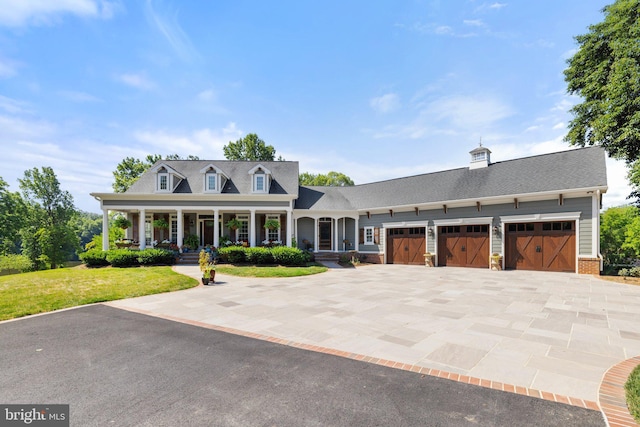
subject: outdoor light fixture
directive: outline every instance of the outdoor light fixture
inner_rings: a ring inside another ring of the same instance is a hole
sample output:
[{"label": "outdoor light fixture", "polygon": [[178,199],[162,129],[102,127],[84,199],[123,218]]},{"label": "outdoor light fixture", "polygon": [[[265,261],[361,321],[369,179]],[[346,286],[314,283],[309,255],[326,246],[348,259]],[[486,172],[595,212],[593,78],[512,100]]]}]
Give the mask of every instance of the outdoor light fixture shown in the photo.
[{"label": "outdoor light fixture", "polygon": [[498,226],[494,226],[493,229],[493,234],[497,236],[499,235],[499,231],[500,231]]},{"label": "outdoor light fixture", "polygon": [[429,237],[430,236],[434,236],[434,231],[433,227],[429,227],[428,230]]}]

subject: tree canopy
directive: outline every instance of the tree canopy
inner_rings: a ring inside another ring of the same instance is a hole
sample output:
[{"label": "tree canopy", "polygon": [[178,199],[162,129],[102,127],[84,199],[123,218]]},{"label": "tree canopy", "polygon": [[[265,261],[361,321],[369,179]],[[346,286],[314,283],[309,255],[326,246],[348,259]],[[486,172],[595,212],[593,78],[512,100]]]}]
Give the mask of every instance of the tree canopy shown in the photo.
[{"label": "tree canopy", "polygon": [[354,184],[353,180],[345,174],[339,172],[331,171],[326,174],[313,174],[306,172],[301,173],[299,176],[299,185],[318,186],[353,186]]},{"label": "tree canopy", "polygon": [[[114,178],[113,189],[115,193],[123,193],[147,170],[158,161],[162,159],[162,155],[157,154],[147,155],[145,159],[143,160],[131,157],[127,157],[120,162],[113,173]],[[165,160],[182,160],[184,159],[177,154],[170,154],[165,156]],[[185,160],[199,160],[198,156],[188,155]]]},{"label": "tree canopy", "polygon": [[[226,159],[229,160],[267,161],[274,161],[276,152],[275,148],[270,145],[266,145],[265,141],[259,138],[257,134],[250,133],[234,142],[230,142],[222,148]],[[283,160],[281,156],[277,160]]]},{"label": "tree canopy", "polygon": [[623,206],[619,207],[611,207],[601,214],[601,251],[605,265],[626,264],[640,255],[640,218],[638,210],[635,206]]},{"label": "tree canopy", "polygon": [[603,9],[604,21],[590,26],[587,34],[577,36],[578,50],[568,61],[568,68],[564,71],[569,93],[580,96],[583,100],[570,110],[573,115],[565,140],[571,144],[581,146],[599,144],[612,156],[632,163],[640,157],[640,2],[636,0],[617,0]]},{"label": "tree canopy", "polygon": [[20,236],[19,232],[25,223],[26,213],[26,207],[22,198],[19,193],[13,193],[8,190],[8,184],[0,177],[0,255],[5,255],[11,253],[17,253],[20,246]]}]

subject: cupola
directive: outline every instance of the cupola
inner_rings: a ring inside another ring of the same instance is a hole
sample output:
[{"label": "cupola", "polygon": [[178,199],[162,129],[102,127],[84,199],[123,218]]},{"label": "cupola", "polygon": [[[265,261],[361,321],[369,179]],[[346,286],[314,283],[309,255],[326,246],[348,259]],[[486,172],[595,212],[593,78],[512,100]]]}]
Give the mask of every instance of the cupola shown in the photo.
[{"label": "cupola", "polygon": [[491,151],[487,148],[482,146],[481,142],[479,146],[473,150],[469,152],[471,156],[471,161],[468,169],[474,169],[487,167],[490,163],[490,155]]}]

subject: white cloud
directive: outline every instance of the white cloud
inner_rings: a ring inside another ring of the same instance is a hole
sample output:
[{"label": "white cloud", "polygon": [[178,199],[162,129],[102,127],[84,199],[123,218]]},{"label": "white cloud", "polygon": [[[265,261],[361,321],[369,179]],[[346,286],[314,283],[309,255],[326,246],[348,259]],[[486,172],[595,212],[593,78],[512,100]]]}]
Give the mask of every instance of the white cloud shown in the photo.
[{"label": "white cloud", "polygon": [[[181,59],[185,60],[189,60],[200,56],[191,42],[188,36],[179,24],[177,18],[177,13],[173,12],[167,12],[161,13],[156,10],[153,0],[146,0],[145,15],[150,23],[161,33]],[[158,6],[158,1],[154,3]],[[162,6],[161,2],[159,5]]]},{"label": "white cloud", "polygon": [[119,3],[103,0],[0,0],[0,25],[11,27],[18,27],[31,24],[34,25],[49,25],[59,20],[61,15],[68,14],[85,17],[109,19],[119,7]]},{"label": "white cloud", "polygon": [[210,101],[215,99],[216,95],[216,94],[212,89],[208,89],[198,93],[197,97],[201,100],[206,101]]},{"label": "white cloud", "polygon": [[503,9],[501,8],[508,6],[506,5],[508,4],[504,3],[495,2],[488,7],[491,9],[497,9],[495,10]]},{"label": "white cloud", "polygon": [[127,73],[116,76],[117,80],[125,84],[138,89],[145,90],[150,90],[156,87],[155,83],[148,79],[145,75],[141,74],[130,73]]},{"label": "white cloud", "polygon": [[483,28],[487,26],[486,25],[482,20],[478,19],[474,20],[463,20],[463,24],[468,25],[466,26],[471,26]]},{"label": "white cloud", "polygon": [[400,103],[399,96],[394,93],[388,93],[378,97],[372,98],[369,103],[372,108],[376,111],[380,113],[388,113],[394,111],[400,107]]},{"label": "white cloud", "polygon": [[17,69],[20,64],[16,61],[1,57],[0,58],[0,78],[7,78],[15,76],[17,73]]},{"label": "white cloud", "polygon": [[99,98],[87,93],[79,91],[67,90],[58,91],[58,94],[67,99],[71,101],[80,103],[93,102],[99,102],[103,101]]},{"label": "white cloud", "polygon": [[455,128],[463,130],[473,130],[485,128],[498,121],[512,115],[514,110],[511,107],[500,100],[489,95],[478,95],[474,96],[462,95],[452,95],[443,97],[432,101],[425,110],[421,111],[421,116],[435,122],[442,122]]}]

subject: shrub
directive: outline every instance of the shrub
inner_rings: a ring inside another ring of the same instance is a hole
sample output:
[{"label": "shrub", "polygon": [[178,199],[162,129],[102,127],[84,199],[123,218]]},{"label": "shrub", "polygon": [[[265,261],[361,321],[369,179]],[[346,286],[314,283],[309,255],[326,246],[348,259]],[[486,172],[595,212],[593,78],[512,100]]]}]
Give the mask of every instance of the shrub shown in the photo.
[{"label": "shrub", "polygon": [[128,249],[118,249],[116,250],[111,250],[107,252],[106,259],[113,267],[128,267],[135,266],[139,265],[138,257],[141,251],[135,251]]},{"label": "shrub", "polygon": [[262,247],[251,247],[245,249],[245,253],[247,262],[254,264],[274,264],[274,259],[270,250],[266,248]]},{"label": "shrub", "polygon": [[640,267],[634,267],[630,268],[623,268],[618,271],[618,275],[620,276],[629,277],[640,277]]},{"label": "shrub", "polygon": [[628,378],[625,384],[625,392],[627,404],[630,413],[636,421],[640,422],[640,366],[637,366],[631,373]]},{"label": "shrub", "polygon": [[17,273],[21,273],[34,270],[34,266],[31,261],[28,257],[24,255],[12,254],[7,254],[9,255],[0,256],[0,274],[5,273],[9,274],[13,272]]},{"label": "shrub", "polygon": [[151,248],[136,252],[138,255],[137,259],[140,265],[171,265],[175,263],[175,254],[173,251],[162,249]]},{"label": "shrub", "polygon": [[224,248],[220,248],[218,252],[220,257],[224,262],[228,262],[233,264],[242,263],[246,262],[245,248],[237,246],[229,246]]},{"label": "shrub", "polygon": [[289,247],[282,246],[276,247],[270,249],[275,262],[275,263],[286,266],[290,266],[303,265],[310,261],[309,255],[306,252],[299,249]]},{"label": "shrub", "polygon": [[91,249],[86,252],[80,254],[80,259],[89,267],[98,267],[105,266],[109,265],[109,261],[107,261],[107,252],[103,251],[99,249]]}]

